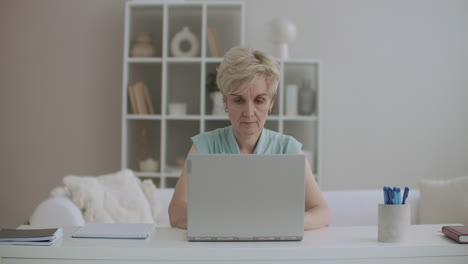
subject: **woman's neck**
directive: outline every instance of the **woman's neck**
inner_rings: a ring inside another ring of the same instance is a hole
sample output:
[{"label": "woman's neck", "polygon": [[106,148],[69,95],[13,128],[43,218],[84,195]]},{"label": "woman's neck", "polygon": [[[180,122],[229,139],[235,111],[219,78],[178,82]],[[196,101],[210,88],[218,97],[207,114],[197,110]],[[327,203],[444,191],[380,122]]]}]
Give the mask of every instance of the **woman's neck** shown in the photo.
[{"label": "woman's neck", "polygon": [[253,153],[260,138],[261,132],[259,134],[248,136],[243,136],[237,135],[234,131],[234,135],[238,145],[240,153],[243,154],[251,154]]}]

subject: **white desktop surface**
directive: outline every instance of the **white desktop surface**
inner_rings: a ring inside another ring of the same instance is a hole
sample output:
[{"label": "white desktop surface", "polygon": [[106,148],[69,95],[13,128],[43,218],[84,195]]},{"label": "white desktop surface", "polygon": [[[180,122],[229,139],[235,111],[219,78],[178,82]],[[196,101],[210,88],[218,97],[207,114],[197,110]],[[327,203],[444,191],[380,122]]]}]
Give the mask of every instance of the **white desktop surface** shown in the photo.
[{"label": "white desktop surface", "polygon": [[377,226],[341,227],[332,227],[305,232],[303,241],[295,242],[187,242],[186,237],[186,231],[172,228],[156,228],[150,237],[145,240],[113,239],[93,239],[71,238],[71,234],[78,228],[64,228],[64,237],[53,246],[0,246],[0,263],[115,263],[119,260],[123,263],[134,263],[138,261],[145,263],[184,263],[191,262],[208,263],[233,263],[237,262],[248,263],[260,262],[265,263],[390,263],[468,263],[468,245],[458,244],[446,237],[440,232],[442,225],[412,225],[410,231],[410,239],[405,243],[382,243],[377,241]]}]

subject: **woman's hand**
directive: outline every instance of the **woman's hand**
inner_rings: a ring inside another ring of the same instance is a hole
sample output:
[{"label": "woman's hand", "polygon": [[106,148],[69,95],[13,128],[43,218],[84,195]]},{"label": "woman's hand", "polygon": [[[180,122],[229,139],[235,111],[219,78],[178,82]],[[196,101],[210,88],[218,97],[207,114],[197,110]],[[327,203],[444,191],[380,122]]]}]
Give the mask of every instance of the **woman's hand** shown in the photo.
[{"label": "woman's hand", "polygon": [[[182,173],[177,182],[172,199],[169,206],[168,211],[171,226],[176,228],[187,229],[187,170],[186,168],[187,162],[185,162]],[[188,154],[197,153],[196,147],[193,144]]]},{"label": "woman's hand", "polygon": [[310,165],[306,159],[306,163],[305,198],[305,205],[304,226],[304,230],[309,230],[322,228],[328,226],[330,222],[330,210],[321,192],[313,174]]}]

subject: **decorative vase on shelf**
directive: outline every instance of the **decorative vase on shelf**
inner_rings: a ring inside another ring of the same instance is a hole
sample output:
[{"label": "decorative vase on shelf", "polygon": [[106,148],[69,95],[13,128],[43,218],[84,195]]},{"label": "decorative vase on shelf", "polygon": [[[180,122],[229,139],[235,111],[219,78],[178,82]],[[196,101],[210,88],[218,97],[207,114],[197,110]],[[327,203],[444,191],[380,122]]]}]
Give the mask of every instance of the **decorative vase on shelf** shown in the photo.
[{"label": "decorative vase on shelf", "polygon": [[315,102],[315,93],[311,85],[311,81],[309,80],[304,80],[301,88],[299,91],[299,105],[298,111],[300,115],[309,115],[313,114],[315,107],[314,100]]},{"label": "decorative vase on shelf", "polygon": [[223,97],[222,93],[218,91],[219,92],[211,92],[209,95],[212,101],[213,105],[211,114],[214,115],[225,115],[226,113],[224,110]]},{"label": "decorative vase on shelf", "polygon": [[132,58],[133,57],[154,57],[155,55],[155,50],[151,33],[147,32],[140,32],[135,36],[130,53]]},{"label": "decorative vase on shelf", "polygon": [[199,43],[198,39],[196,35],[190,31],[189,27],[184,26],[181,31],[175,34],[171,42],[171,52],[174,57],[197,57],[199,50]]},{"label": "decorative vase on shelf", "polygon": [[226,112],[224,111],[223,96],[219,89],[218,88],[216,80],[217,76],[217,72],[212,72],[207,74],[205,87],[206,86],[207,93],[210,99],[212,104],[211,115],[226,115]]}]

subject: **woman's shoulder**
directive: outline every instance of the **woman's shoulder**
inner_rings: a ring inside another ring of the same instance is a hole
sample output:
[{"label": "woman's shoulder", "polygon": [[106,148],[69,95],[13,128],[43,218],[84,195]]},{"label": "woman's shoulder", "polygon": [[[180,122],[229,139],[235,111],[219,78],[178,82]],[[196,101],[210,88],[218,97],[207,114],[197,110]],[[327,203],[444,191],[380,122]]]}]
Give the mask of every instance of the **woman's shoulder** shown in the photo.
[{"label": "woman's shoulder", "polygon": [[281,142],[297,141],[294,137],[276,131],[270,130],[265,128],[264,131],[266,136],[268,140],[273,140]]},{"label": "woman's shoulder", "polygon": [[265,137],[265,141],[264,139],[265,147],[264,145],[265,152],[268,152],[280,154],[296,154],[300,152],[302,147],[302,143],[301,143],[293,137],[282,133],[267,129],[264,129]]},{"label": "woman's shoulder", "polygon": [[218,128],[214,130],[201,133],[193,137],[194,138],[202,138],[208,140],[215,140],[224,137],[226,137],[229,131],[230,127],[224,127],[222,128]]},{"label": "woman's shoulder", "polygon": [[224,153],[229,153],[235,151],[230,134],[231,127],[226,127],[220,128],[214,130],[201,133],[191,138],[192,142],[196,146],[198,151],[205,154]]}]

